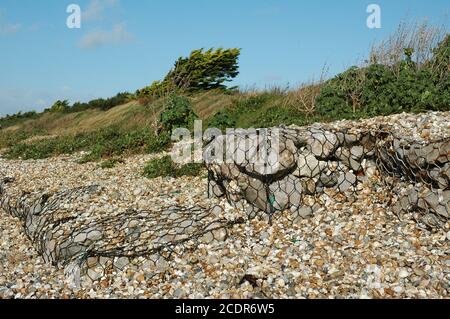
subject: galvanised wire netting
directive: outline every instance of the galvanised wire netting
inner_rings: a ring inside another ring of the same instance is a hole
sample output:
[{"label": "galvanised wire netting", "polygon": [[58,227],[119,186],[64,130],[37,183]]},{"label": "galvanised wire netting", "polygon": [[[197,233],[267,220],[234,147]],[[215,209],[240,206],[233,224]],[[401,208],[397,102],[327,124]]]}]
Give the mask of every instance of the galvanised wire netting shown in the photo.
[{"label": "galvanised wire netting", "polygon": [[[289,210],[294,215],[293,220],[310,216],[320,207],[326,206],[330,200],[351,201],[357,196],[361,184],[369,182],[373,178],[381,180],[390,196],[388,205],[399,216],[406,213],[415,215],[418,222],[428,227],[441,227],[450,217],[450,161],[450,138],[428,142],[420,142],[397,136],[394,132],[386,128],[374,131],[357,132],[330,130],[314,127],[304,129],[280,127],[270,129],[248,130],[237,130],[217,137],[206,145],[204,157],[208,171],[208,194],[212,197],[225,198],[233,206],[246,209],[248,218],[266,217],[271,221],[279,212]],[[225,219],[223,206],[202,207],[198,206],[187,207],[173,206],[153,211],[140,211],[132,209],[92,218],[67,209],[67,204],[80,197],[101,194],[103,190],[95,185],[73,189],[51,194],[41,193],[23,193],[20,197],[8,196],[8,183],[14,183],[14,178],[4,177],[0,184],[1,208],[22,221],[27,236],[44,259],[58,266],[66,267],[73,276],[86,275],[92,280],[96,280],[109,269],[122,268],[131,258],[145,257],[156,266],[163,259],[170,259],[173,254],[182,254],[185,249],[196,249],[199,243],[225,239],[230,228],[239,223],[245,223],[245,218]]]},{"label": "galvanised wire netting", "polygon": [[443,224],[450,216],[449,204],[450,196],[449,182],[450,174],[450,138],[428,142],[419,142],[397,136],[390,130],[386,128],[374,131],[352,133],[347,131],[327,130],[313,127],[304,129],[284,128],[252,130],[240,130],[218,137],[208,145],[205,156],[209,173],[209,195],[217,197],[226,197],[229,202],[236,205],[244,201],[251,205],[248,213],[250,218],[262,213],[268,215],[270,220],[279,211],[290,210],[302,217],[312,214],[316,206],[324,205],[326,199],[345,201],[351,201],[360,189],[359,184],[366,182],[376,174],[391,192],[392,200],[397,203],[392,209],[398,214],[419,210],[425,218],[421,221],[432,228]]}]

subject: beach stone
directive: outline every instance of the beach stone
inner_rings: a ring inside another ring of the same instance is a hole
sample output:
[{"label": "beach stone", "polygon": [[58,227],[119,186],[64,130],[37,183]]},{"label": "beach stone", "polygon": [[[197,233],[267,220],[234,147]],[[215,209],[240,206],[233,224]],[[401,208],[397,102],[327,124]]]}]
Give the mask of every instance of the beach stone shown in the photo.
[{"label": "beach stone", "polygon": [[327,166],[327,162],[320,161],[311,153],[309,152],[305,154],[299,153],[297,163],[297,169],[292,174],[299,178],[306,177],[313,178],[320,174]]},{"label": "beach stone", "polygon": [[313,131],[313,132],[309,140],[309,146],[310,150],[317,158],[322,159],[326,159],[330,157],[330,156],[336,149],[339,145],[337,136],[333,133],[325,131]]},{"label": "beach stone", "polygon": [[298,206],[301,200],[302,184],[300,180],[293,175],[288,175],[287,177],[270,185],[269,189],[273,197],[273,202],[272,204],[276,210],[283,210],[293,205]]},{"label": "beach stone", "polygon": [[336,186],[340,192],[343,192],[347,190],[355,184],[357,180],[356,176],[352,173],[349,172],[345,173],[341,173],[339,176],[338,181]]},{"label": "beach stone", "polygon": [[123,270],[129,263],[129,259],[126,257],[118,257],[114,262],[114,267],[120,270]]}]

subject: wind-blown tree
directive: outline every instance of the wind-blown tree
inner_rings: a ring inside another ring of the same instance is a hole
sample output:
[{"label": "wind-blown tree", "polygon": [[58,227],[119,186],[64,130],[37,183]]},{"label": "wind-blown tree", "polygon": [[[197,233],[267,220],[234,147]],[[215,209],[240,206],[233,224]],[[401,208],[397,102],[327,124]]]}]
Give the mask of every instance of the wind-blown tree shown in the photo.
[{"label": "wind-blown tree", "polygon": [[174,67],[166,76],[163,81],[155,81],[149,86],[137,92],[139,96],[161,96],[179,90],[193,91],[197,90],[226,89],[225,83],[230,81],[239,74],[238,67],[238,60],[240,53],[240,49],[236,48],[225,49],[221,48],[215,49],[212,48],[208,50],[201,49],[193,50],[188,57],[180,57],[175,63]]},{"label": "wind-blown tree", "polygon": [[170,82],[178,88],[201,89],[205,90],[219,88],[225,88],[224,82],[230,81],[238,75],[238,58],[240,54],[240,49],[235,48],[231,49],[210,49],[204,52],[203,49],[194,50],[188,58],[179,58],[176,62],[174,67],[165,78],[164,82]]},{"label": "wind-blown tree", "polygon": [[69,104],[68,100],[62,100],[64,101],[59,100],[57,101],[56,101],[50,109],[50,112],[65,112],[69,110]]}]

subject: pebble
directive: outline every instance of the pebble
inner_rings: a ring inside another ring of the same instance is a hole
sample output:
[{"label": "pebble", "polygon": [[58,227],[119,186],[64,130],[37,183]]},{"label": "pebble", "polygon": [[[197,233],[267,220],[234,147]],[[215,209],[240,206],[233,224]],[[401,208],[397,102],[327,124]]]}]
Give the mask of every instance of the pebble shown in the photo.
[{"label": "pebble", "polygon": [[[448,255],[450,248],[450,222],[432,232],[420,227],[412,216],[405,214],[400,221],[390,210],[380,183],[375,173],[360,189],[352,202],[341,202],[323,197],[326,207],[293,224],[295,217],[289,210],[274,216],[271,226],[267,221],[256,218],[230,228],[225,239],[192,244],[191,249],[179,249],[164,258],[146,257],[116,259],[120,267],[111,267],[98,280],[82,282],[81,287],[73,287],[67,283],[64,269],[50,265],[38,253],[24,233],[20,221],[0,211],[0,298],[253,298],[257,297],[268,298],[450,298]],[[219,205],[226,208],[226,217],[232,220],[233,216],[246,216],[245,211],[226,206],[225,202],[206,198],[207,180],[203,176],[172,179],[159,178],[152,180],[143,177],[142,172],[146,162],[158,155],[136,155],[124,158],[124,163],[108,170],[99,168],[97,163],[77,164],[80,154],[60,156],[43,160],[31,160],[25,161],[0,159],[0,177],[13,176],[17,179],[8,189],[9,193],[56,191],[95,184],[105,188],[100,195],[93,194],[88,198],[82,198],[66,207],[91,222],[105,215],[118,214],[131,207],[152,210],[179,204]],[[414,137],[422,135],[418,124],[426,117],[430,118],[425,140],[448,136],[449,113],[429,113],[417,115],[401,114],[390,117],[365,120],[367,125],[383,122],[402,127]],[[351,121],[341,121],[327,125],[354,127],[355,123]],[[246,274],[255,279],[254,283],[240,284]],[[99,232],[93,231],[89,234],[94,241],[99,237]],[[138,228],[142,225],[134,223],[132,228]]]}]

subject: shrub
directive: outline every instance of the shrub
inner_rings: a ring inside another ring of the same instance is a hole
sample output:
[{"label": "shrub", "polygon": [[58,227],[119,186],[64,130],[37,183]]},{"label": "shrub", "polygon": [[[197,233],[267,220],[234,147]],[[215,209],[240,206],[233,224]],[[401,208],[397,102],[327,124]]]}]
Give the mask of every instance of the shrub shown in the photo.
[{"label": "shrub", "polygon": [[11,115],[7,115],[4,117],[0,118],[0,129],[8,127],[16,124],[24,120],[30,119],[34,119],[38,117],[38,115],[35,111],[32,111],[28,112],[24,112],[26,113],[19,112],[15,114]]},{"label": "shrub", "polygon": [[232,118],[232,116],[229,111],[225,110],[221,110],[215,114],[209,121],[208,127],[213,128],[217,128],[221,130],[221,131],[225,131],[227,128],[231,128],[235,127],[236,123],[235,119]]},{"label": "shrub", "polygon": [[239,112],[243,113],[248,111],[249,110],[255,110],[259,109],[259,108],[270,100],[272,96],[270,94],[266,93],[262,93],[254,96],[246,97],[237,100],[234,105],[234,109],[238,112]]},{"label": "shrub", "polygon": [[154,135],[149,139],[147,149],[147,153],[158,153],[166,150],[171,143],[171,139],[169,134],[166,132],[161,132],[160,134],[156,135]]},{"label": "shrub", "polygon": [[326,82],[316,101],[318,114],[328,118],[343,118],[367,116],[387,115],[400,112],[422,112],[431,110],[435,111],[439,110],[443,111],[450,110],[450,74],[448,64],[448,50],[449,42],[448,35],[435,51],[435,55],[431,61],[424,61],[420,68],[413,60],[414,50],[410,48],[404,48],[404,59],[395,65],[374,64],[361,68],[354,67]]},{"label": "shrub", "polygon": [[164,157],[151,160],[152,161],[148,162],[144,169],[144,175],[149,178],[154,178],[162,176],[173,176],[174,172],[175,172],[176,168],[170,156],[164,156]]},{"label": "shrub", "polygon": [[82,149],[88,145],[89,145],[89,141],[77,136],[62,136],[54,138],[40,140],[28,143],[19,143],[12,146],[5,152],[5,156],[10,159],[18,158],[27,159],[42,159],[61,154],[69,154]]},{"label": "shrub", "polygon": [[111,159],[109,159],[102,162],[99,166],[103,169],[109,169],[114,167],[119,163],[123,163],[123,160],[115,158]]},{"label": "shrub", "polygon": [[169,98],[164,110],[161,114],[160,118],[160,122],[162,126],[162,132],[171,132],[173,129],[182,127],[189,128],[193,126],[193,122],[197,117],[193,110],[189,101],[186,97],[184,97],[172,94]]},{"label": "shrub", "polygon": [[90,109],[99,109],[103,111],[106,111],[116,106],[124,104],[133,99],[134,95],[127,92],[121,92],[116,95],[110,98],[105,99],[101,98],[92,100],[86,103],[82,103],[78,102],[75,103],[66,111],[71,112],[78,112]]},{"label": "shrub", "polygon": [[203,165],[199,164],[191,163],[180,166],[176,165],[172,160],[169,155],[163,157],[154,159],[147,163],[144,169],[144,176],[149,178],[166,177],[196,176],[198,176],[202,169]]},{"label": "shrub", "polygon": [[255,120],[255,124],[259,127],[272,127],[282,125],[280,124],[287,125],[295,124],[300,125],[304,125],[308,122],[304,115],[297,110],[289,107],[274,106],[269,108],[262,112],[257,116]]},{"label": "shrub", "polygon": [[194,176],[194,177],[199,175],[203,168],[204,167],[203,164],[197,163],[190,163],[183,165],[176,170],[176,177],[185,176]]}]

